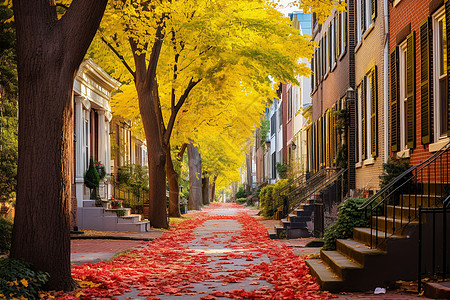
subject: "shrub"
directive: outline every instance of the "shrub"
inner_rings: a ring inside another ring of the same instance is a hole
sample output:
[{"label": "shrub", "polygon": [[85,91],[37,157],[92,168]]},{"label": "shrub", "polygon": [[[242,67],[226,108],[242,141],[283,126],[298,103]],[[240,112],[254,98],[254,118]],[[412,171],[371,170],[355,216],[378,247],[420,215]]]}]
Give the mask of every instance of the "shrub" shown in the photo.
[{"label": "shrub", "polygon": [[19,298],[24,299],[37,299],[39,290],[48,280],[48,274],[40,271],[33,271],[31,264],[18,260],[7,258],[0,258],[0,299],[6,298],[9,299],[15,299]]},{"label": "shrub", "polygon": [[240,205],[245,204],[246,204],[247,200],[246,198],[238,198],[237,200],[236,198],[236,203],[238,204],[242,204]]},{"label": "shrub", "polygon": [[4,218],[0,218],[0,254],[8,252],[10,248],[11,242],[12,228],[13,224],[9,220]]},{"label": "shrub", "polygon": [[89,167],[84,176],[84,182],[87,187],[91,189],[93,189],[99,186],[100,177],[94,165],[94,162],[92,157],[91,156]]},{"label": "shrub", "polygon": [[117,209],[116,212],[117,216],[120,217],[121,217],[125,216],[126,212],[126,210],[124,209]]},{"label": "shrub", "polygon": [[395,156],[391,158],[390,158],[388,162],[383,164],[383,174],[379,176],[380,180],[380,187],[383,187],[407,170],[408,170],[410,166],[409,164],[409,160],[405,158],[398,158]]},{"label": "shrub", "polygon": [[282,164],[278,162],[276,164],[276,170],[278,174],[281,179],[286,179],[288,174],[289,166],[285,164]]},{"label": "shrub", "polygon": [[247,196],[245,191],[243,187],[244,186],[240,186],[238,191],[235,195],[236,199],[243,198],[245,198]]},{"label": "shrub", "polygon": [[276,194],[280,190],[290,183],[290,180],[286,179],[282,179],[273,185],[269,185],[263,188],[260,193],[260,205],[263,210],[263,215],[267,217],[272,216],[275,214],[279,207],[283,205],[283,196],[279,195],[274,198],[272,195]]},{"label": "shrub", "polygon": [[348,198],[338,206],[338,218],[335,224],[326,228],[324,235],[324,242],[323,250],[336,250],[336,239],[347,239],[353,237],[353,228],[358,227],[366,227],[370,225],[369,215],[365,216],[364,210],[359,211],[358,207],[362,205],[367,199],[363,198]]}]

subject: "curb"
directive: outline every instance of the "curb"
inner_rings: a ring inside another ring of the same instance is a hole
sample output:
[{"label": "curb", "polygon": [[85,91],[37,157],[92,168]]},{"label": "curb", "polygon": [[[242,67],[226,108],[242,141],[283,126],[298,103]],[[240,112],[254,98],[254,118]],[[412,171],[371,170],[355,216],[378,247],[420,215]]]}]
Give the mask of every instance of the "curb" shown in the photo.
[{"label": "curb", "polygon": [[91,239],[96,240],[124,240],[143,241],[152,241],[156,239],[154,238],[137,237],[117,236],[71,236],[70,239],[73,240],[87,240]]}]

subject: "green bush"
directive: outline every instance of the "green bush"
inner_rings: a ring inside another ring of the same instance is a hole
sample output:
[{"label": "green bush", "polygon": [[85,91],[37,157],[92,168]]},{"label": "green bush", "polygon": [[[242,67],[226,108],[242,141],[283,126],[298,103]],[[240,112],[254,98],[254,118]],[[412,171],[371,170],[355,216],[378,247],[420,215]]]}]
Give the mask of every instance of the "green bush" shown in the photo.
[{"label": "green bush", "polygon": [[100,178],[96,168],[95,167],[94,162],[92,157],[91,156],[89,167],[84,176],[84,182],[87,187],[91,189],[97,188],[99,185]]},{"label": "green bush", "polygon": [[118,217],[122,217],[125,216],[126,212],[126,210],[124,209],[119,209],[115,211],[117,212],[116,213]]},{"label": "green bush", "polygon": [[28,299],[38,299],[38,293],[41,288],[48,280],[48,274],[40,271],[33,271],[31,264],[18,260],[7,258],[0,258],[0,299],[6,298],[11,299],[21,298]]},{"label": "green bush", "polygon": [[369,215],[365,216],[364,210],[359,211],[358,208],[368,199],[362,198],[349,198],[340,204],[339,203],[338,212],[338,218],[335,224],[326,228],[324,235],[324,242],[323,250],[336,250],[336,239],[347,239],[353,237],[353,228],[358,227],[366,227],[370,225]]},{"label": "green bush", "polygon": [[276,164],[276,170],[278,174],[281,179],[286,179],[288,175],[289,167],[287,164],[282,164],[278,162]]},{"label": "green bush", "polygon": [[236,199],[243,198],[245,198],[247,195],[243,187],[244,186],[240,186],[238,191],[235,195]]},{"label": "green bush", "polygon": [[0,218],[0,254],[8,252],[10,248],[11,242],[12,229],[13,225],[10,221],[4,218]]},{"label": "green bush", "polygon": [[237,200],[236,198],[236,203],[238,204],[242,204],[240,205],[245,204],[246,204],[247,200],[246,198],[238,198]]},{"label": "green bush", "polygon": [[383,164],[383,174],[379,176],[380,180],[380,187],[383,187],[407,170],[408,170],[410,166],[409,163],[409,159],[403,158],[398,158],[395,156],[391,158],[390,158],[388,162]]},{"label": "green bush", "polygon": [[269,185],[261,189],[260,195],[260,206],[263,211],[263,215],[267,217],[272,216],[275,214],[279,207],[283,205],[283,196],[279,195],[274,198],[272,195],[276,194],[280,190],[289,184],[290,180],[286,179],[282,179],[273,185]]}]

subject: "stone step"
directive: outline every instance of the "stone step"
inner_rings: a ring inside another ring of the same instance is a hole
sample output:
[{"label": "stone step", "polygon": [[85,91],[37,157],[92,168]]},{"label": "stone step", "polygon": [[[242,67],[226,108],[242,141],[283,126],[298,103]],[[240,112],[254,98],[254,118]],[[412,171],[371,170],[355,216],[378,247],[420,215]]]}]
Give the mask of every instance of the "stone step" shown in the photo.
[{"label": "stone step", "polygon": [[286,229],[281,225],[275,225],[274,228],[277,235],[279,237],[281,232],[284,232]]},{"label": "stone step", "polygon": [[94,207],[96,206],[95,203],[97,201],[93,200],[83,200],[83,207]]},{"label": "stone step", "polygon": [[400,219],[400,218],[404,220],[414,220],[418,218],[418,209],[408,206],[399,206],[387,205],[386,209],[387,215],[387,216],[392,218],[393,217]]},{"label": "stone step", "polygon": [[290,214],[288,217],[288,221],[293,222],[306,222],[311,221],[311,217],[309,216],[298,216],[294,214]]},{"label": "stone step", "polygon": [[336,242],[336,250],[341,253],[348,257],[360,265],[365,266],[367,261],[372,256],[382,256],[388,253],[379,249],[371,249],[366,245],[362,243],[350,239],[346,240],[342,239],[338,239]]},{"label": "stone step", "polygon": [[316,259],[306,259],[306,263],[310,269],[311,275],[316,278],[316,280],[321,286],[322,290],[333,291],[340,291],[343,284],[343,280],[336,274],[332,271],[330,267],[325,264],[322,260]]},{"label": "stone step", "polygon": [[307,227],[306,222],[291,222],[286,219],[282,219],[284,220],[281,220],[283,225],[283,228],[287,229],[290,228],[296,228],[294,229],[301,228],[305,228]]},{"label": "stone step", "polygon": [[321,250],[320,256],[324,263],[326,263],[338,277],[344,280],[350,280],[352,277],[355,278],[355,272],[360,274],[363,269],[362,265],[352,260],[348,257],[337,251],[327,251]]},{"label": "stone step", "polygon": [[267,229],[268,233],[270,239],[278,239],[278,237],[274,229]]},{"label": "stone step", "polygon": [[307,228],[303,227],[304,228],[290,228],[286,229],[286,235],[287,239],[295,239],[300,238],[311,237],[311,234]]},{"label": "stone step", "polygon": [[104,214],[104,208],[102,207],[97,207],[93,206],[95,207],[78,207],[78,210],[81,210],[84,216],[85,215],[87,217],[102,217]]},{"label": "stone step", "polygon": [[442,207],[442,198],[441,196],[422,194],[424,195],[416,195],[402,194],[401,197],[399,205],[407,207],[411,207],[418,208],[419,206],[426,207]]},{"label": "stone step", "polygon": [[396,218],[397,219],[390,218],[386,218],[383,216],[373,216],[372,219],[372,228],[376,228],[380,231],[384,231],[390,234],[405,235],[404,233],[406,229],[406,226],[418,226],[418,221],[412,221],[408,223],[408,222],[409,221]]},{"label": "stone step", "polygon": [[312,210],[296,209],[295,211],[294,209],[294,214],[296,214],[298,216],[311,216],[313,211]]},{"label": "stone step", "polygon": [[148,221],[141,221],[137,223],[117,223],[117,225],[116,227],[118,231],[139,232],[146,232],[150,230],[150,222]]},{"label": "stone step", "polygon": [[128,216],[119,217],[118,219],[118,223],[137,223],[141,221],[141,215],[130,215]]},{"label": "stone step", "polygon": [[[366,245],[366,246],[370,246],[372,240],[372,245],[378,245],[378,249],[385,251],[387,246],[384,241],[386,238],[386,233],[383,231],[377,231],[373,229],[367,228],[353,228],[353,239],[356,241]],[[387,234],[387,239],[399,239],[406,238],[405,236]]]},{"label": "stone step", "polygon": [[[445,189],[450,190],[450,188],[448,183],[436,182],[424,182],[421,186],[423,193],[423,194],[427,195],[428,194],[437,195],[441,195],[445,194]],[[417,184],[420,185],[420,183]]]},{"label": "stone step", "polygon": [[116,215],[117,215],[117,211],[120,210],[125,210],[125,215],[123,216],[127,216],[131,215],[131,208],[123,208],[119,209],[105,209],[105,213],[109,215],[112,215],[114,213]]}]

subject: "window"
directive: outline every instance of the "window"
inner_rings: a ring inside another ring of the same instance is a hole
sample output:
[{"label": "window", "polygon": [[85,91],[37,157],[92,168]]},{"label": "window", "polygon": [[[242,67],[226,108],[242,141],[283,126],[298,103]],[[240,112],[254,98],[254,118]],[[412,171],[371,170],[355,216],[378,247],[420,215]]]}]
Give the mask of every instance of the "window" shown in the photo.
[{"label": "window", "polygon": [[358,143],[358,150],[357,157],[359,162],[376,157],[378,145],[377,144],[378,126],[377,121],[377,111],[378,107],[377,102],[377,76],[376,67],[374,67],[363,79],[357,89],[357,95],[358,99],[357,104],[357,111],[358,115],[357,119],[358,137],[357,136]]},{"label": "window", "polygon": [[446,28],[445,11],[443,6],[433,17],[433,58],[434,78],[433,82],[435,99],[434,114],[436,117],[434,124],[434,133],[435,141],[437,141],[441,138],[447,137],[448,123],[447,94],[448,79],[447,74],[447,41]]},{"label": "window", "polygon": [[362,110],[361,110],[363,98],[362,99],[362,95],[363,87],[361,83],[357,88],[357,101],[356,106],[357,118],[357,122],[355,130],[356,130],[357,134],[357,149],[356,154],[355,161],[361,163],[362,159],[362,138],[363,134],[362,129]]},{"label": "window", "polygon": [[357,0],[357,31],[356,29],[357,35],[357,43],[361,42],[362,37],[367,29],[369,29],[374,21],[376,16],[376,1],[368,0]]},{"label": "window", "polygon": [[406,40],[399,46],[399,81],[400,85],[399,90],[399,110],[400,132],[400,151],[401,151],[407,148],[407,90],[406,92],[407,84],[407,66],[406,62],[407,58],[407,49]]},{"label": "window", "polygon": [[90,112],[86,110],[83,110],[84,128],[84,139],[83,143],[84,147],[84,160],[85,170],[87,170],[89,166],[90,158],[90,152],[89,148],[90,140],[90,126],[89,122],[90,116]]},{"label": "window", "polygon": [[341,30],[340,37],[340,54],[344,53],[345,52],[346,44],[347,30],[346,32],[347,27],[346,18],[346,12],[342,12],[341,14],[340,23],[340,32]]}]

